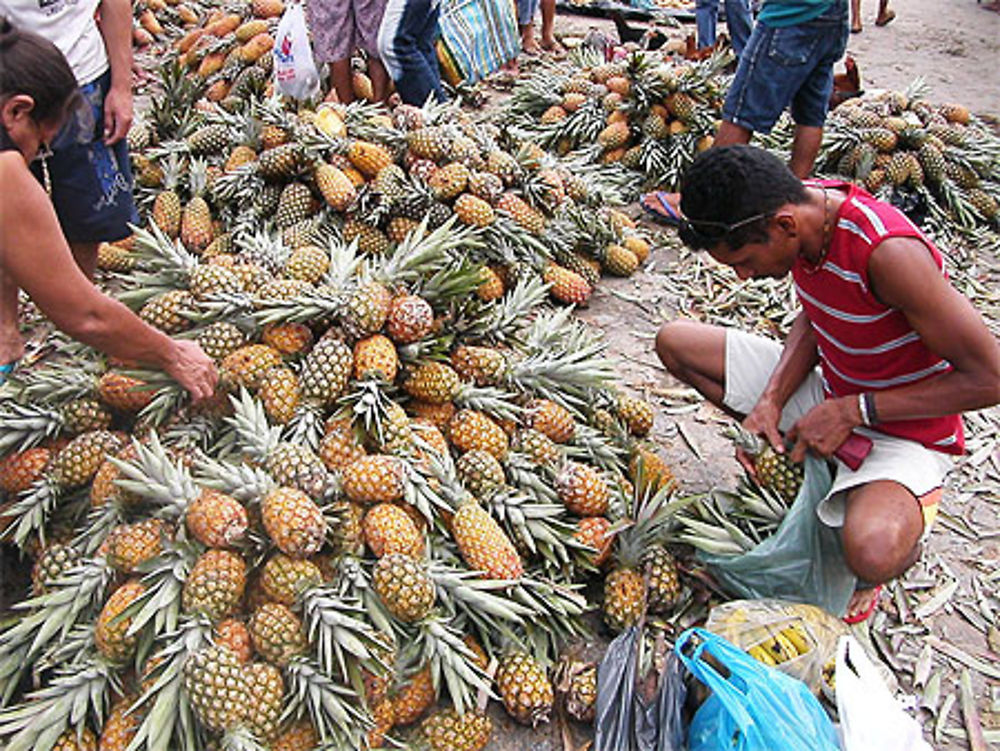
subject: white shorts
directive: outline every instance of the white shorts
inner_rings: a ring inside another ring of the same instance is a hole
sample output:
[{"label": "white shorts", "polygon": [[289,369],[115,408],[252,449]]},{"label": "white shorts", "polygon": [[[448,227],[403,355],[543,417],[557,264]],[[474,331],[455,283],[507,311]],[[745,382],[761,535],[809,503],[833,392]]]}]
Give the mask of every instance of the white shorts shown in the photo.
[{"label": "white shorts", "polygon": [[[831,459],[834,465],[834,481],[828,495],[817,508],[818,517],[830,527],[843,526],[847,490],[878,480],[895,481],[908,489],[920,503],[925,523],[925,531],[929,529],[936,513],[945,476],[954,463],[950,455],[931,450],[916,442],[862,428],[855,430],[873,440],[872,450],[857,471],[852,470],[837,459]],[[778,342],[734,329],[727,329],[725,344],[725,406],[745,415],[753,409],[780,357],[783,346]],[[817,366],[784,406],[779,426],[782,432],[789,430],[796,421],[824,399],[820,370]]]}]

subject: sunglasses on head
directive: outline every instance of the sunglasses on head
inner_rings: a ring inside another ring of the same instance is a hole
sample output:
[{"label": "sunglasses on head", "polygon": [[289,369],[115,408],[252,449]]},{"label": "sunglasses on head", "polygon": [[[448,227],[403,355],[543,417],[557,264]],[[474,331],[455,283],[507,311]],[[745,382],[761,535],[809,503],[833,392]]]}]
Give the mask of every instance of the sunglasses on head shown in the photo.
[{"label": "sunglasses on head", "polygon": [[704,220],[698,220],[683,216],[679,222],[679,230],[681,239],[691,247],[709,248],[720,243],[738,229],[761,219],[768,218],[773,215],[771,211],[754,215],[732,223]]}]

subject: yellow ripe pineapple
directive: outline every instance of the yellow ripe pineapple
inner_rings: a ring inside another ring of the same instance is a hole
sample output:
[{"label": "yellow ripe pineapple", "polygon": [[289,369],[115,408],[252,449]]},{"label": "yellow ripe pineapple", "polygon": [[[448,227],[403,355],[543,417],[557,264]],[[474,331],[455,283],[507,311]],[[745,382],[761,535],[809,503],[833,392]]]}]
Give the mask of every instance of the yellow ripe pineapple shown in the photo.
[{"label": "yellow ripe pineapple", "polygon": [[[70,545],[56,542],[48,544],[34,562],[31,575],[33,594],[38,595],[48,591],[49,587],[73,567],[78,564],[82,557],[81,553]],[[0,519],[0,527],[2,527],[2,519]]]},{"label": "yellow ripe pineapple", "polygon": [[66,730],[55,739],[50,751],[98,751],[98,743],[96,735],[88,728],[84,727],[79,731],[72,729]]},{"label": "yellow ripe pineapple", "polygon": [[15,496],[26,490],[41,477],[52,457],[51,451],[44,447],[35,447],[10,454],[0,459],[0,491],[10,496]]},{"label": "yellow ripe pineapple", "polygon": [[111,243],[103,242],[98,245],[97,256],[97,268],[105,271],[128,272],[134,270],[137,260],[137,254],[128,248]]},{"label": "yellow ripe pineapple", "polygon": [[213,634],[213,643],[226,647],[232,651],[241,663],[248,663],[254,654],[249,630],[243,621],[235,618],[226,618],[216,624]]},{"label": "yellow ripe pineapple", "polygon": [[606,513],[610,499],[610,489],[604,477],[594,468],[578,462],[567,461],[557,475],[555,485],[558,496],[568,510],[581,516],[600,516]]},{"label": "yellow ripe pineapple", "polygon": [[216,645],[193,652],[185,661],[183,669],[183,684],[187,698],[198,719],[208,729],[215,732],[223,732],[241,724],[245,717],[249,698],[247,689],[245,668],[232,651],[222,645]]},{"label": "yellow ripe pineapple", "polygon": [[472,449],[465,453],[456,461],[455,466],[456,473],[463,486],[475,497],[480,497],[485,493],[504,484],[506,480],[503,468],[499,461],[490,453],[479,449]]},{"label": "yellow ripe pineapple", "polygon": [[184,583],[182,591],[182,610],[187,613],[202,613],[214,623],[234,613],[238,608],[245,590],[247,577],[246,564],[241,556],[232,551],[209,549],[198,558]]},{"label": "yellow ripe pineapple", "polygon": [[52,460],[47,473],[49,477],[58,488],[69,489],[83,486],[90,482],[106,457],[121,449],[123,440],[120,434],[104,430],[97,430],[84,433],[72,439]]},{"label": "yellow ripe pineapple", "polygon": [[291,421],[296,414],[301,403],[301,385],[298,377],[292,369],[284,366],[273,367],[265,373],[260,382],[258,390],[258,394],[269,419],[274,423],[284,425]]},{"label": "yellow ripe pineapple", "polygon": [[452,366],[461,378],[466,381],[471,381],[478,386],[498,385],[507,369],[507,360],[501,351],[488,347],[461,345],[453,350],[450,357]]},{"label": "yellow ripe pineapple", "polygon": [[467,225],[482,228],[493,224],[496,220],[496,215],[491,205],[483,199],[469,193],[464,193],[455,200],[454,209],[460,221]]},{"label": "yellow ripe pineapple", "polygon": [[554,688],[545,671],[538,661],[526,652],[515,652],[504,656],[501,660],[496,675],[497,685],[506,710],[517,722],[534,727],[541,723],[548,722],[554,702]]},{"label": "yellow ripe pineapple", "polygon": [[399,620],[408,623],[416,622],[429,614],[435,603],[435,590],[433,582],[423,563],[404,553],[390,553],[381,557],[376,564],[372,576],[372,587],[388,611]]},{"label": "yellow ripe pineapple", "polygon": [[359,140],[352,142],[348,149],[347,156],[353,166],[359,170],[366,178],[373,178],[385,167],[395,162],[391,154],[383,145]]},{"label": "yellow ripe pineapple", "polygon": [[523,199],[512,193],[505,193],[498,201],[497,208],[509,214],[513,220],[533,234],[541,234],[545,227],[545,217],[541,212],[531,206]]},{"label": "yellow ripe pineapple", "polygon": [[342,341],[336,338],[323,336],[305,358],[300,375],[304,397],[315,399],[325,405],[332,405],[345,389],[353,369],[353,357],[351,349]]},{"label": "yellow ripe pineapple", "polygon": [[185,312],[195,308],[195,297],[186,290],[175,289],[158,294],[148,300],[140,309],[138,314],[141,319],[150,325],[168,334],[175,334],[186,330],[191,327],[191,321],[185,316]]},{"label": "yellow ripe pineapple", "polygon": [[557,462],[561,456],[559,447],[553,440],[543,433],[532,428],[518,430],[513,434],[511,443],[512,449],[523,454],[534,463],[543,465]]},{"label": "yellow ripe pineapple", "polygon": [[651,252],[651,247],[649,242],[637,233],[631,232],[626,234],[623,243],[624,247],[635,255],[640,264],[645,263]]},{"label": "yellow ripe pineapple", "polygon": [[272,555],[261,569],[260,584],[265,594],[270,600],[290,607],[294,605],[299,595],[307,589],[320,585],[323,580],[322,573],[315,563],[309,560],[292,558],[279,552]]},{"label": "yellow ripe pineapple", "polygon": [[526,411],[528,427],[540,432],[556,443],[562,444],[570,442],[575,434],[575,423],[572,413],[565,407],[549,399],[534,399],[528,403]]},{"label": "yellow ripe pineapple", "polygon": [[133,620],[130,616],[122,617],[127,608],[146,592],[146,587],[137,579],[131,579],[115,590],[105,603],[96,621],[94,635],[94,642],[100,654],[115,664],[123,664],[132,656],[138,643],[139,634],[127,634]]},{"label": "yellow ripe pineapple", "polygon": [[271,347],[283,355],[296,355],[307,351],[313,342],[312,332],[306,324],[285,322],[287,323],[274,323],[268,324],[261,330],[261,342]]},{"label": "yellow ripe pineapple", "polygon": [[377,701],[369,701],[370,713],[373,724],[366,737],[367,748],[375,749],[384,747],[387,736],[396,723],[395,709],[392,700],[387,697],[383,697]]},{"label": "yellow ripe pineapple", "polygon": [[208,548],[229,548],[241,543],[245,538],[249,525],[247,510],[233,497],[213,489],[205,488],[187,507],[185,521],[189,534]]},{"label": "yellow ripe pineapple", "polygon": [[313,751],[319,743],[319,737],[309,718],[302,718],[283,730],[271,743],[270,747],[271,751]]},{"label": "yellow ripe pineapple", "polygon": [[476,290],[476,294],[479,299],[485,302],[489,302],[501,298],[505,291],[503,281],[497,272],[489,267],[485,266],[480,270],[481,281]]},{"label": "yellow ripe pineapple", "polygon": [[459,391],[461,384],[458,374],[447,364],[436,362],[430,362],[419,366],[411,372],[403,384],[403,390],[412,397],[419,400],[436,404],[444,404],[452,401]]},{"label": "yellow ripe pineapple", "polygon": [[304,653],[308,648],[308,642],[301,621],[287,606],[273,602],[266,602],[257,607],[250,618],[248,625],[255,651],[267,661],[279,667],[284,667],[295,657]]},{"label": "yellow ripe pineapple", "polygon": [[801,462],[797,463],[791,461],[787,452],[780,454],[765,440],[744,430],[740,426],[727,433],[733,439],[737,446],[749,455],[753,463],[757,481],[762,488],[775,492],[787,503],[791,504],[796,498],[804,480],[804,466]]},{"label": "yellow ripe pineapple", "polygon": [[433,678],[430,666],[426,666],[410,678],[392,697],[397,726],[407,726],[417,721],[436,701],[437,693],[434,687]]},{"label": "yellow ripe pineapple", "polygon": [[439,403],[432,403],[415,399],[410,401],[406,405],[411,415],[418,419],[426,420],[440,429],[445,429],[458,408],[450,401]]},{"label": "yellow ripe pineapple", "polygon": [[181,216],[180,239],[187,250],[195,254],[200,254],[214,239],[215,232],[210,208],[203,195],[207,181],[207,175],[204,162],[193,160],[189,171],[190,179],[190,185],[193,196],[184,207]]},{"label": "yellow ripe pineapple", "polygon": [[669,612],[677,602],[681,593],[681,588],[676,561],[670,553],[662,545],[655,545],[647,549],[643,556],[642,563],[648,581],[647,598],[647,606],[650,612],[657,613]]},{"label": "yellow ripe pineapple", "polygon": [[355,345],[353,354],[354,362],[354,377],[358,380],[376,378],[391,383],[395,381],[399,366],[399,358],[394,344],[389,338],[381,334],[375,334],[359,340]]},{"label": "yellow ripe pineapple", "polygon": [[570,304],[583,305],[587,303],[592,292],[591,287],[581,275],[555,263],[548,263],[543,272],[543,281],[550,286],[550,293],[556,300]]},{"label": "yellow ripe pineapple", "polygon": [[385,286],[377,282],[366,282],[361,284],[349,296],[343,316],[343,322],[345,329],[352,338],[359,338],[376,333],[384,327],[392,302],[392,294]]},{"label": "yellow ripe pineapple", "polygon": [[101,731],[98,747],[99,751],[126,751],[136,735],[141,723],[141,717],[138,712],[129,712],[138,697],[129,695],[118,699],[114,703]]},{"label": "yellow ripe pineapple", "polygon": [[363,522],[363,531],[365,542],[377,559],[397,552],[415,558],[421,558],[424,553],[424,541],[420,530],[411,517],[401,507],[388,503],[381,503],[372,507],[366,512]]},{"label": "yellow ripe pineapple", "polygon": [[349,500],[362,504],[385,503],[392,503],[403,498],[405,487],[405,461],[394,456],[376,454],[359,458],[342,470],[342,490]]},{"label": "yellow ripe pineapple", "polygon": [[[645,493],[647,488],[652,488],[654,492],[666,487],[675,485],[676,481],[672,472],[664,460],[657,454],[642,445],[637,445],[634,450],[630,459],[629,468],[629,475],[633,483],[637,485],[641,493]],[[640,466],[642,470],[642,475],[640,478]]]},{"label": "yellow ripe pineapple", "polygon": [[427,301],[417,295],[405,294],[393,298],[386,317],[386,330],[391,339],[400,344],[406,344],[418,341],[427,335],[432,330],[434,319],[433,310]]},{"label": "yellow ripe pineapple", "polygon": [[482,572],[485,579],[517,580],[524,574],[523,564],[515,546],[494,518],[471,497],[459,507],[452,520],[452,534],[459,548],[461,556],[470,569]]},{"label": "yellow ripe pineapple", "polygon": [[605,623],[614,631],[620,631],[639,622],[646,605],[646,588],[643,575],[637,568],[625,567],[615,569],[605,578],[603,610]]},{"label": "yellow ripe pineapple", "polygon": [[139,565],[157,556],[163,550],[163,541],[169,537],[169,530],[165,522],[159,519],[147,519],[136,523],[119,525],[110,532],[103,546],[108,564],[120,572],[126,574],[134,572]]},{"label": "yellow ripe pineapple", "polygon": [[290,255],[282,270],[283,274],[288,278],[305,280],[311,284],[318,284],[329,268],[330,260],[328,252],[314,245],[307,244],[296,248]]},{"label": "yellow ripe pineapple", "polygon": [[488,716],[476,710],[468,710],[460,716],[454,709],[446,709],[430,716],[421,724],[421,733],[433,751],[481,751],[489,743],[492,732],[492,722]]},{"label": "yellow ripe pineapple", "polygon": [[470,176],[469,168],[460,162],[452,162],[437,170],[431,177],[428,184],[437,200],[449,200],[455,198],[466,190]]},{"label": "yellow ripe pineapple", "polygon": [[325,467],[332,472],[339,472],[356,460],[366,455],[365,450],[358,439],[348,419],[339,425],[328,429],[321,441],[318,450],[318,454]]},{"label": "yellow ripe pineapple", "polygon": [[220,362],[229,354],[245,344],[245,337],[242,331],[233,324],[223,321],[217,321],[208,325],[198,333],[197,340],[206,354],[214,360]]},{"label": "yellow ripe pineapple", "polygon": [[252,148],[246,145],[241,144],[234,147],[229,153],[223,166],[223,171],[227,173],[233,172],[241,166],[256,161],[257,157],[257,152]]},{"label": "yellow ripe pineapple", "polygon": [[165,188],[155,196],[151,212],[151,219],[169,238],[174,239],[180,234],[182,213],[182,205],[181,200],[175,190],[176,182],[168,182],[165,178]]},{"label": "yellow ripe pineapple", "polygon": [[250,344],[237,349],[225,357],[221,364],[221,369],[225,377],[235,384],[244,386],[249,389],[256,390],[259,386],[264,376],[271,368],[281,365],[283,361],[280,352],[265,344]]},{"label": "yellow ripe pineapple", "polygon": [[280,670],[272,664],[258,662],[248,665],[245,671],[245,676],[247,691],[247,703],[245,721],[248,728],[258,740],[268,741],[277,735],[285,696],[285,685]]},{"label": "yellow ripe pineapple", "polygon": [[611,243],[604,249],[603,268],[609,273],[617,276],[626,277],[630,276],[637,270],[639,263],[637,256],[625,247],[616,243]]},{"label": "yellow ripe pineapple", "polygon": [[344,211],[356,200],[357,192],[353,183],[347,175],[337,167],[330,164],[321,164],[316,169],[314,173],[315,182],[326,203],[333,209],[340,212]]},{"label": "yellow ripe pineapple", "polygon": [[640,438],[645,437],[652,430],[654,419],[654,410],[650,403],[642,399],[625,394],[619,394],[617,401],[617,413],[625,422],[631,434]]},{"label": "yellow ripe pineapple", "polygon": [[611,522],[602,516],[585,517],[578,520],[576,530],[573,536],[577,541],[594,549],[590,560],[593,566],[600,568],[610,559],[613,545],[613,535],[609,534],[611,527]]},{"label": "yellow ripe pineapple", "polygon": [[319,506],[301,490],[287,487],[279,487],[269,492],[261,503],[261,514],[263,525],[274,544],[284,553],[294,558],[305,558],[317,552],[322,546],[327,531],[325,519]]},{"label": "yellow ripe pineapple", "polygon": [[597,664],[571,661],[566,663],[565,678],[565,684],[561,683],[560,688],[564,690],[565,705],[567,713],[575,720],[579,722],[589,723],[593,722],[596,710],[597,694]]},{"label": "yellow ripe pineapple", "polygon": [[469,409],[462,409],[455,413],[448,425],[448,434],[452,445],[461,452],[465,452],[476,449],[484,451],[501,460],[505,457],[509,449],[508,439],[506,434],[500,426],[484,413]]}]

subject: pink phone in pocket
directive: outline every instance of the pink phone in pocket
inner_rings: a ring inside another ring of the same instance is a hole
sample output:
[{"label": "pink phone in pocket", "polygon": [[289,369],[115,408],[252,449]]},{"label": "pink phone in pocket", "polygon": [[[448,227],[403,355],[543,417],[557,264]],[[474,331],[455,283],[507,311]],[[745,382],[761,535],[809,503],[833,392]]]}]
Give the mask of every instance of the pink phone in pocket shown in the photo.
[{"label": "pink phone in pocket", "polygon": [[856,471],[862,464],[864,460],[871,451],[873,444],[872,440],[867,437],[857,433],[852,432],[840,447],[834,452],[834,456],[841,461],[852,470]]}]

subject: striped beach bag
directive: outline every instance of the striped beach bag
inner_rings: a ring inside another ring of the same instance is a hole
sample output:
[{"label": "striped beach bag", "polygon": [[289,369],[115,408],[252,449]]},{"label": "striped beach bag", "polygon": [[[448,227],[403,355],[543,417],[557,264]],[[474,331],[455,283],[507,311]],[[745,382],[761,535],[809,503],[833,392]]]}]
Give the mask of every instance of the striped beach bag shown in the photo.
[{"label": "striped beach bag", "polygon": [[516,56],[521,49],[514,0],[443,0],[440,19],[441,37],[438,44],[438,54],[444,79],[453,85],[463,81],[475,82],[494,72],[502,65]]}]

